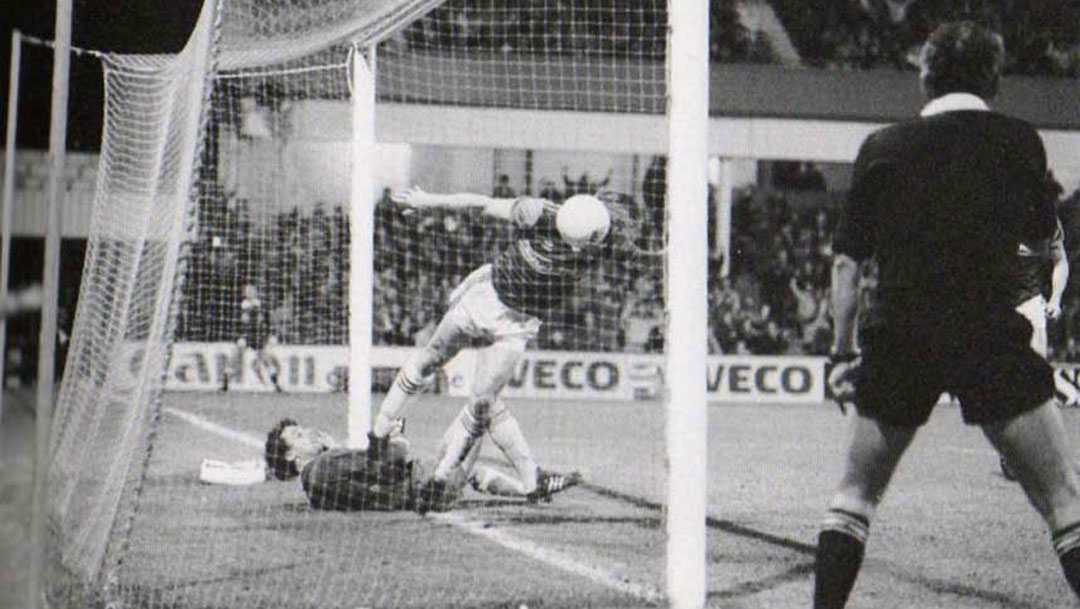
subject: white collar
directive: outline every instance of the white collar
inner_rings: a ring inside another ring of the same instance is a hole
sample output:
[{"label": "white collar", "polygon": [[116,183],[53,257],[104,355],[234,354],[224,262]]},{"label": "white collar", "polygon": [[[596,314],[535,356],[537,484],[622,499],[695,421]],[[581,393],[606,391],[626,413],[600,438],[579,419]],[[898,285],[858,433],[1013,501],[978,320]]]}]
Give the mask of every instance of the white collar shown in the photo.
[{"label": "white collar", "polygon": [[943,95],[929,102],[920,112],[920,116],[927,117],[946,112],[971,110],[978,111],[990,111],[989,107],[983,99],[973,94],[960,92]]}]

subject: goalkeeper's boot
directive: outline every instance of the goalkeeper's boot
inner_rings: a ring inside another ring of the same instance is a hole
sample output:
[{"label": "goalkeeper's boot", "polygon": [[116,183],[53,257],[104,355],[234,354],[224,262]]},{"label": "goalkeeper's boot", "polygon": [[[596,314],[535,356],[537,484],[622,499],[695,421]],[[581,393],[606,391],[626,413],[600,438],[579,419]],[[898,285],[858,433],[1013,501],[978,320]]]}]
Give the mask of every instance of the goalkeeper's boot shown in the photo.
[{"label": "goalkeeper's boot", "polygon": [[429,478],[420,488],[417,494],[415,509],[418,514],[423,515],[432,510],[439,511],[444,511],[447,494],[447,481],[434,478]]},{"label": "goalkeeper's boot", "polygon": [[526,496],[527,501],[534,503],[542,501],[545,502],[550,502],[553,495],[575,486],[579,485],[582,481],[582,475],[578,471],[571,472],[566,474],[539,469],[537,477],[537,488]]},{"label": "goalkeeper's boot", "polygon": [[280,383],[279,378],[279,374],[275,372],[270,374],[270,379],[275,389],[276,394],[285,392]]}]

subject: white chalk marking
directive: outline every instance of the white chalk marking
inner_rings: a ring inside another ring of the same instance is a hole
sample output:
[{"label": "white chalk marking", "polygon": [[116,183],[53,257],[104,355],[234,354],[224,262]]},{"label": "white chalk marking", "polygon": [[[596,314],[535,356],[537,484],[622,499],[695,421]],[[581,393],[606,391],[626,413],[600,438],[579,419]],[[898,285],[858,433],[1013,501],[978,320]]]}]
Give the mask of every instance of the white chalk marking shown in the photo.
[{"label": "white chalk marking", "polygon": [[265,447],[265,442],[257,437],[222,426],[199,416],[173,408],[165,407],[162,411],[177,417],[189,424],[204,430],[248,446],[261,449]]},{"label": "white chalk marking", "polygon": [[650,602],[659,603],[663,601],[664,596],[655,586],[631,581],[598,568],[587,565],[567,555],[525,539],[518,538],[504,530],[492,527],[491,523],[471,519],[457,513],[449,512],[429,515],[431,518],[454,526],[469,533],[482,537],[505,548],[549,565],[566,572],[577,575],[614,590]]},{"label": "white chalk marking", "polygon": [[[427,516],[434,519],[486,539],[503,547],[558,569],[584,578],[619,592],[653,603],[661,603],[665,597],[655,586],[631,581],[595,567],[590,566],[562,553],[528,540],[519,538],[503,530],[492,527],[492,523],[467,518],[460,514],[442,513]],[[257,437],[225,427],[199,416],[175,408],[165,407],[164,412],[180,419],[189,424],[206,431],[254,448],[263,448],[264,442]]]}]

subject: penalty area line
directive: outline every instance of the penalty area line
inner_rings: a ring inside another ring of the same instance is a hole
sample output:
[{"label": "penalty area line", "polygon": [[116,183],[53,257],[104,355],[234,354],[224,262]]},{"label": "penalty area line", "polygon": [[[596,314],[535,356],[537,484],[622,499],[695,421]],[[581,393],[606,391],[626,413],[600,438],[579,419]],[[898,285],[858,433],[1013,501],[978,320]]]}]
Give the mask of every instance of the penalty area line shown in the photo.
[{"label": "penalty area line", "polygon": [[247,446],[260,449],[264,449],[264,441],[252,435],[237,431],[227,427],[220,425],[202,417],[175,408],[165,407],[163,411],[182,420],[187,423],[203,430],[234,441]]},{"label": "penalty area line", "polygon": [[[427,518],[456,527],[461,530],[485,539],[504,548],[557,569],[583,578],[629,596],[652,603],[660,604],[665,596],[655,586],[631,581],[601,569],[588,565],[561,552],[513,535],[504,530],[494,528],[490,522],[468,518],[460,514],[449,512],[437,514],[428,514]],[[202,430],[253,448],[262,449],[265,443],[255,436],[229,428],[197,415],[171,407],[164,407],[164,412]]]},{"label": "penalty area line", "polygon": [[624,594],[652,603],[662,603],[664,595],[654,586],[648,584],[635,582],[617,576],[604,570],[590,566],[560,552],[528,540],[517,537],[501,529],[494,528],[491,523],[480,520],[474,520],[452,512],[429,514],[427,517],[453,526],[471,534],[481,537],[514,552],[521,554],[565,572],[579,576]]}]

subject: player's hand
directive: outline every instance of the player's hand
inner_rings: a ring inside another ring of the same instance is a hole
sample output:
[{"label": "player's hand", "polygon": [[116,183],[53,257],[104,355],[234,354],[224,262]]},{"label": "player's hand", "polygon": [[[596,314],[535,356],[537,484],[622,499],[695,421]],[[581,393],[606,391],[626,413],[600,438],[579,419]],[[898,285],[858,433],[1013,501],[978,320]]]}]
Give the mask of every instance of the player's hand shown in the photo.
[{"label": "player's hand", "polygon": [[844,354],[830,354],[829,360],[830,364],[827,381],[833,399],[841,409],[845,410],[845,404],[852,403],[855,397],[855,379],[859,371],[862,361],[861,356],[857,353],[848,353]]},{"label": "player's hand", "polygon": [[1054,320],[1061,316],[1062,311],[1060,303],[1051,301],[1046,304],[1045,309],[1045,317],[1050,320]]},{"label": "player's hand", "polygon": [[391,195],[391,200],[398,204],[411,208],[415,208],[424,207],[432,204],[432,199],[430,194],[424,191],[418,186],[399,191],[394,191]]}]

